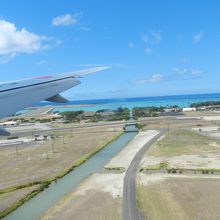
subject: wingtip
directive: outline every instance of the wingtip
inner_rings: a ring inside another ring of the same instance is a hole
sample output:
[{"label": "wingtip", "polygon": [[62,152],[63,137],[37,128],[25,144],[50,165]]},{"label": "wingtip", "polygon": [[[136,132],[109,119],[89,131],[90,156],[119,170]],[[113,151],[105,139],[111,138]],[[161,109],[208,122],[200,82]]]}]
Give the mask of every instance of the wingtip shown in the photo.
[{"label": "wingtip", "polygon": [[94,73],[97,72],[105,70],[110,68],[111,67],[107,67],[97,66],[99,67],[94,67],[92,68],[79,71],[75,72],[75,76],[81,76]]},{"label": "wingtip", "polygon": [[71,72],[67,73],[59,74],[59,76],[67,76],[80,77],[85,75],[90,74],[101,71],[108,69],[112,68],[111,67],[103,66],[99,66],[95,67],[92,68],[88,69],[87,69],[76,71]]},{"label": "wingtip", "polygon": [[101,67],[94,67],[98,69],[98,68],[102,70],[109,69],[112,67],[103,66],[99,66]]}]

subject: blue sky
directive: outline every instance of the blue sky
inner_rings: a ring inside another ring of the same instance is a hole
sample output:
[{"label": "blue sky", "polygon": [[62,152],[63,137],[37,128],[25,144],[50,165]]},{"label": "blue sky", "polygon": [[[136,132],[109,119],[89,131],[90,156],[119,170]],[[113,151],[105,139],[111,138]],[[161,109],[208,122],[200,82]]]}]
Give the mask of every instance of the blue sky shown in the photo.
[{"label": "blue sky", "polygon": [[220,93],[220,76],[219,72],[220,66],[220,1],[196,0],[192,1],[188,0],[159,0],[120,0],[45,0],[0,0],[0,81],[7,81],[39,75],[50,75],[97,66],[110,66],[112,69],[83,77],[82,84],[64,93],[69,99],[117,98],[128,97],[154,96],[184,94],[211,93]]}]

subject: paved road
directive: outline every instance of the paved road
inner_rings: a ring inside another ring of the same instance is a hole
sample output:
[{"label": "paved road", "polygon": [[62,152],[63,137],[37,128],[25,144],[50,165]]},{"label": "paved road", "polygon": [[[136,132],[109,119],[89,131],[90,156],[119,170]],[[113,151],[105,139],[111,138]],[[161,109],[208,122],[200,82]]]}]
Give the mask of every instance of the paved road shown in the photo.
[{"label": "paved road", "polygon": [[144,145],[135,156],[132,161],[126,172],[124,180],[123,199],[123,219],[126,220],[143,220],[144,216],[141,214],[136,205],[136,175],[138,166],[144,154],[155,141],[164,134],[167,130],[168,129],[161,129],[159,134],[157,135]]},{"label": "paved road", "polygon": [[54,109],[54,107],[49,106],[45,106],[43,107],[37,107],[32,110],[31,110],[28,112],[22,114],[21,117],[35,117],[37,116],[46,114]]},{"label": "paved road", "polygon": [[71,127],[66,127],[54,128],[38,130],[34,129],[30,129],[29,131],[22,131],[22,126],[20,131],[10,131],[10,128],[9,131],[13,136],[24,137],[31,136],[36,133],[39,134],[48,132],[53,131],[59,131],[72,130],[73,132],[78,129],[92,128],[105,127],[110,126],[108,127],[113,127],[117,125],[121,125],[122,126],[132,124],[138,122],[136,121],[123,121],[119,122],[110,122],[104,123],[88,124],[78,125],[74,125]]},{"label": "paved road", "polygon": [[[37,133],[39,134],[51,131],[68,130],[72,130],[74,131],[76,129],[90,128],[101,127],[105,126],[126,125],[131,123],[131,121],[117,121],[115,122],[110,122],[102,123],[90,124],[78,125],[74,125],[71,127],[56,128],[52,128],[47,130],[31,130],[31,129],[28,131],[13,131],[10,133],[14,136],[23,137],[29,136],[32,136],[33,133]],[[153,117],[145,119],[147,118],[137,120],[133,120],[132,123],[145,122],[153,121],[155,122],[160,121],[164,118],[160,117]],[[174,117],[166,118],[170,121],[174,120],[172,121],[178,120]],[[192,119],[189,119],[185,118],[185,120],[191,120],[192,122]],[[164,119],[166,119],[165,117]]]}]

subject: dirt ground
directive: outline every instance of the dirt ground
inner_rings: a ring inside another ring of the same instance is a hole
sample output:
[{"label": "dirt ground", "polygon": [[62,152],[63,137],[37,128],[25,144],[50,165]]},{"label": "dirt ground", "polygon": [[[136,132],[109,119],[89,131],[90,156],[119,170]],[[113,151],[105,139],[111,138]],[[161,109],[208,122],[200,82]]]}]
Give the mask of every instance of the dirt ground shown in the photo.
[{"label": "dirt ground", "polygon": [[138,205],[141,210],[146,218],[146,219],[157,220],[218,220],[220,215],[220,199],[219,201],[220,190],[219,186],[220,182],[220,178],[202,178],[204,177],[196,178],[180,178],[176,177],[174,178],[170,177],[166,178],[158,178],[151,182],[146,183],[143,179],[145,178],[148,179],[147,174],[139,174],[146,176],[139,182],[137,191],[138,201]]},{"label": "dirt ground", "polygon": [[106,166],[105,164],[105,168],[110,169],[119,168],[123,168],[126,170],[129,166],[132,160],[138,151],[150,140],[159,133],[158,131],[154,130],[147,130],[149,131],[144,131],[140,132],[135,136],[133,140],[129,141],[131,142],[121,150],[118,155],[116,155]]},{"label": "dirt ground", "polygon": [[27,146],[19,146],[16,153],[16,147],[4,147],[0,148],[0,187],[2,189],[12,186],[19,185],[39,180],[43,180],[57,175],[70,167],[76,162],[94,152],[111,140],[122,131],[121,129],[107,128],[101,127],[103,128],[84,129],[84,132],[72,133],[67,131],[63,132],[62,131],[54,133],[59,137],[54,140],[49,141]]},{"label": "dirt ground", "polygon": [[120,207],[122,202],[121,199],[117,198],[118,199],[114,199],[108,194],[110,193],[106,193],[99,191],[89,191],[86,196],[77,196],[73,199],[75,200],[68,201],[64,207],[56,212],[56,211],[41,218],[41,220],[49,220],[47,219],[58,220],[63,219],[67,220],[71,220],[75,219],[80,220],[105,220],[117,220],[121,219]]},{"label": "dirt ground", "polygon": [[124,174],[108,174],[102,173],[100,174],[94,174],[91,176],[72,192],[62,199],[54,206],[45,213],[41,220],[47,220],[49,219],[58,220],[62,219],[69,220],[75,219],[80,220],[89,220],[91,219],[96,220],[100,220],[104,219],[109,220],[118,220],[122,218],[122,200],[123,184]]}]

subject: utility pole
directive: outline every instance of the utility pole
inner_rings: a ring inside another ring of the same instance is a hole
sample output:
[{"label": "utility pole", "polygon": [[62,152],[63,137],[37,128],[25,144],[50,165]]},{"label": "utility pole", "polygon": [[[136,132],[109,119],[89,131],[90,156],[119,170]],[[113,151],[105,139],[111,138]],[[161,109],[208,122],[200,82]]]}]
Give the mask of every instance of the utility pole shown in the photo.
[{"label": "utility pole", "polygon": [[63,138],[63,144],[65,144],[64,139],[64,135],[62,136]]},{"label": "utility pole", "polygon": [[54,148],[54,144],[56,143],[52,143],[52,153],[55,153]]},{"label": "utility pole", "polygon": [[18,157],[18,146],[16,144],[16,154]]}]

